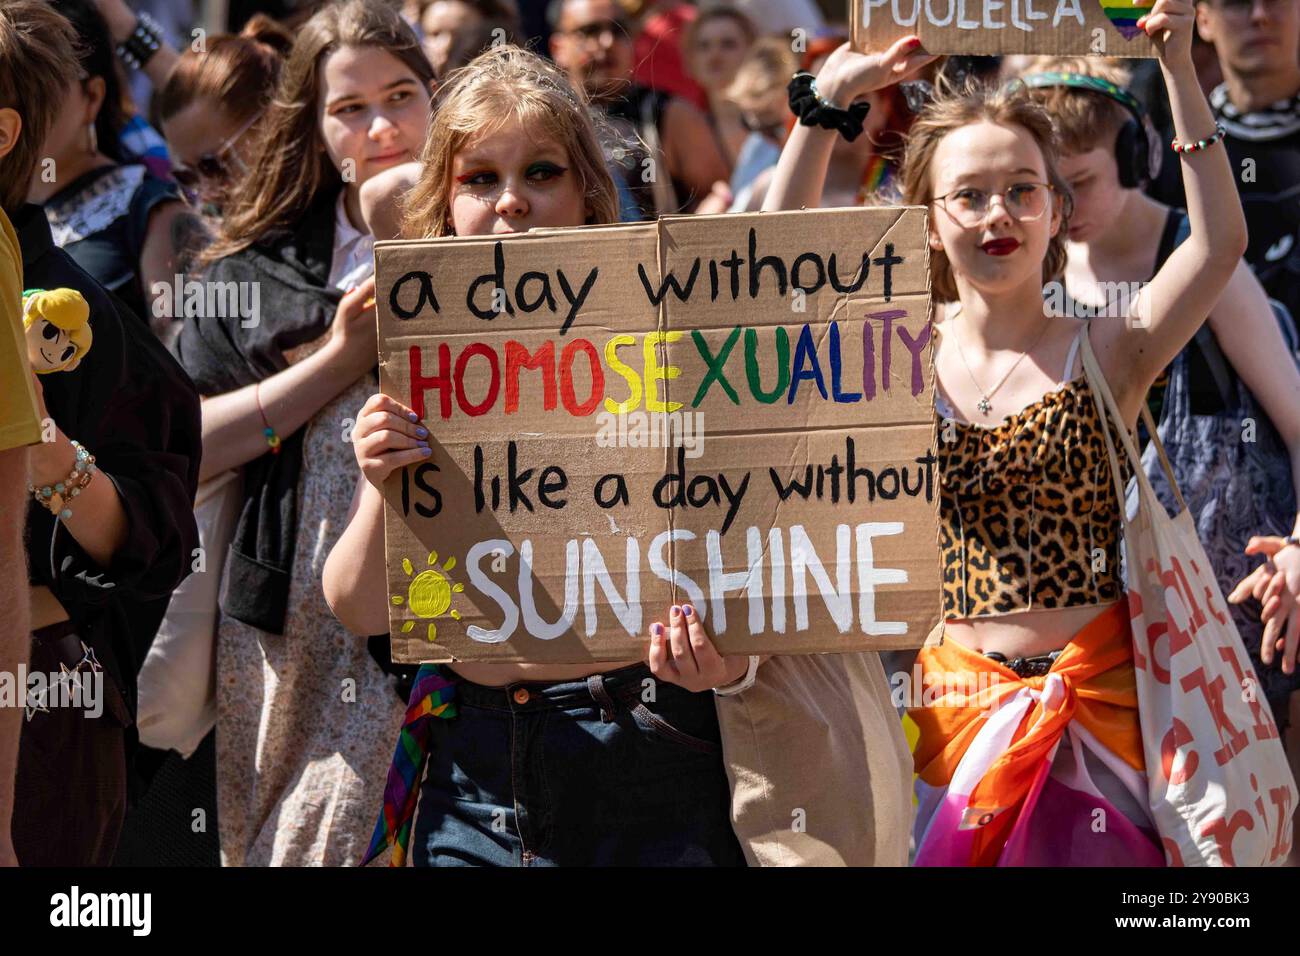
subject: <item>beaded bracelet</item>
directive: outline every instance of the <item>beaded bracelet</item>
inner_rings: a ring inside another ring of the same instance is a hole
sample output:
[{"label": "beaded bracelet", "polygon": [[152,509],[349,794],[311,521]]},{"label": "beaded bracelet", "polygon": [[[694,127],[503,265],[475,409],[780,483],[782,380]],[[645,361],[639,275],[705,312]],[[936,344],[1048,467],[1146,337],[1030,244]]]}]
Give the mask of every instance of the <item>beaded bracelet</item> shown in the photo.
[{"label": "beaded bracelet", "polygon": [[73,469],[66,478],[51,485],[46,485],[39,488],[29,484],[28,489],[38,503],[59,517],[66,520],[72,513],[69,505],[72,498],[77,497],[90,481],[97,470],[94,457],[78,441],[72,440],[76,455]]},{"label": "beaded bracelet", "polygon": [[260,381],[255,385],[255,399],[264,427],[263,434],[272,454],[279,454],[281,449],[281,439],[270,424],[266,416],[260,400]]},{"label": "beaded bracelet", "polygon": [[1222,124],[1216,123],[1216,130],[1210,137],[1193,142],[1181,143],[1175,138],[1171,143],[1171,148],[1176,152],[1181,154],[1205,150],[1221,141],[1226,136],[1226,131]]},{"label": "beaded bracelet", "polygon": [[162,29],[146,12],[140,11],[137,15],[137,25],[129,37],[115,48],[116,55],[131,69],[141,69],[162,46]]}]

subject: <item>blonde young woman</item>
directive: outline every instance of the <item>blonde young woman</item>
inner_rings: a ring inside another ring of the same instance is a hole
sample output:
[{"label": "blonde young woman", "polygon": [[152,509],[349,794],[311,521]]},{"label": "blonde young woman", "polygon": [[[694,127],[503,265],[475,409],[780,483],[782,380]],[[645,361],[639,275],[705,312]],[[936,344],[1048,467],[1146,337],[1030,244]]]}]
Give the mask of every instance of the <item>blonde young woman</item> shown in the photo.
[{"label": "blonde young woman", "polygon": [[360,189],[374,175],[413,158],[427,131],[432,71],[411,30],[383,0],[350,0],[325,6],[302,27],[283,69],[276,96],[258,127],[255,168],[232,191],[204,279],[241,290],[241,314],[187,318],[177,347],[181,359],[203,395],[203,480],[236,469],[243,481],[241,512],[226,564],[217,652],[217,786],[222,858],[227,865],[349,865],[361,861],[384,782],[388,748],[379,743],[401,719],[402,701],[388,673],[387,643],[370,649],[347,634],[330,613],[321,593],[320,568],[345,522],[356,474],[344,422],[375,388],[376,331],[373,311],[365,303],[373,294],[371,243],[361,214]]},{"label": "blonde young woman", "polygon": [[[1160,0],[1139,25],[1154,39],[1180,142],[1206,145],[1181,154],[1191,232],[1137,299],[1133,319],[1081,325],[1074,319],[1044,313],[1043,286],[1062,272],[1071,206],[1050,118],[1022,92],[991,89],[941,97],[916,121],[902,169],[906,201],[928,205],[936,319],[937,440],[941,471],[940,547],[946,625],[943,644],[920,652],[925,673],[960,675],[963,689],[991,681],[1035,691],[996,736],[979,695],[952,690],[936,705],[911,711],[922,733],[914,753],[918,774],[917,865],[1163,864],[1148,813],[1128,620],[1120,574],[1120,513],[1101,430],[1106,427],[1080,371],[1079,340],[1086,334],[1130,428],[1155,377],[1191,337],[1220,296],[1246,246],[1245,224],[1229,167],[1190,59],[1193,6],[1188,0]],[[828,60],[817,80],[821,95],[841,108],[926,62],[916,38],[906,38],[884,52],[856,54],[843,47]],[[787,143],[765,208],[793,208],[816,202],[835,133],[799,126]],[[1091,826],[1098,806],[1107,811],[1105,833]],[[1035,788],[1036,771],[1050,761],[1051,774]]]},{"label": "blonde young woman", "polygon": [[[670,608],[667,622],[652,625],[646,660],[565,665],[458,663],[442,672],[429,665],[417,679],[416,695],[454,694],[457,716],[406,727],[375,846],[395,842],[405,848],[418,787],[419,803],[411,852],[414,865],[743,865],[742,851],[731,829],[729,794],[712,689],[744,679],[750,659],[718,656],[690,605]],[[423,173],[407,200],[407,234],[412,237],[475,236],[616,221],[617,199],[585,100],[552,65],[517,47],[501,46],[481,55],[443,87],[422,158]],[[390,473],[429,456],[429,432],[408,407],[375,393],[359,413],[353,447],[362,473],[348,526],[325,564],[324,592],[340,621],[357,635],[388,632],[381,485]],[[641,701],[642,682],[653,675],[661,682],[653,704]],[[413,749],[419,754],[399,795],[392,788]]]}]

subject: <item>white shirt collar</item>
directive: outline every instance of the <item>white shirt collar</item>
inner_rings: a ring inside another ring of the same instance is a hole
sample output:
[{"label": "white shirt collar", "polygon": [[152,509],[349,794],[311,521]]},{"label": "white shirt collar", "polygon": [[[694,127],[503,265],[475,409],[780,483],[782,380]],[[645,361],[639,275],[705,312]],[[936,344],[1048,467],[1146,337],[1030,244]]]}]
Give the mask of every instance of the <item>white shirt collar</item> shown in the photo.
[{"label": "white shirt collar", "polygon": [[373,237],[353,226],[347,214],[344,191],[340,192],[336,205],[336,217],[332,259],[328,285],[347,291],[359,284],[373,271]]}]

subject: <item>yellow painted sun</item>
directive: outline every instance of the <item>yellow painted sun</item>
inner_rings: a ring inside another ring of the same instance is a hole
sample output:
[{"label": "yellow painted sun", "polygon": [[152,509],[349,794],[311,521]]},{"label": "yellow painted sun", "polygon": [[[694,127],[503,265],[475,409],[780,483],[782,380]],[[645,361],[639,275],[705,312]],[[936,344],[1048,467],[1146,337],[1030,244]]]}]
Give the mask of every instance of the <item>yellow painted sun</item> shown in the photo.
[{"label": "yellow painted sun", "polygon": [[[452,594],[464,592],[464,584],[451,582],[447,575],[456,565],[455,556],[448,557],[439,568],[437,551],[430,551],[427,560],[428,567],[416,574],[409,558],[403,558],[402,567],[408,577],[412,577],[405,597],[399,594],[392,595],[390,599],[394,606],[406,605],[417,618],[430,619],[446,615],[458,621],[461,616],[458,610],[451,608]],[[436,641],[437,632],[436,621],[430,620],[427,626],[427,640]],[[413,620],[405,620],[400,629],[404,633],[412,632],[417,622]]]}]

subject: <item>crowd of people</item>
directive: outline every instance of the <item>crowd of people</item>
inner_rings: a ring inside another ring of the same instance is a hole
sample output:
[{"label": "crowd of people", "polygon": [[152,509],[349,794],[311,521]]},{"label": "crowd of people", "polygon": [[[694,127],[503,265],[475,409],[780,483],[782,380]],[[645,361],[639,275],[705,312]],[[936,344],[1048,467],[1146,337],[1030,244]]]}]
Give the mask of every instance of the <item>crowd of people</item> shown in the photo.
[{"label": "crowd of people", "polygon": [[[1128,430],[1151,410],[1179,492],[1149,442],[1139,462],[1171,510],[1185,499],[1294,768],[1300,764],[1294,720],[1300,646],[1300,375],[1300,0],[1160,0],[1139,25],[1156,40],[1156,59],[931,56],[913,36],[879,50],[853,52],[844,21],[805,0],[344,0],[230,5],[227,33],[198,30],[200,10],[167,0],[1,0],[0,5],[0,513],[0,672],[60,674],[61,685],[102,685],[102,715],[23,693],[0,708],[0,864],[411,865],[746,865],[754,856],[735,831],[716,698],[748,692],[768,659],[719,655],[691,604],[650,609],[644,658],[582,664],[395,665],[390,656],[383,520],[385,479],[431,455],[432,425],[379,389],[373,242],[652,220],[662,215],[904,204],[928,207],[944,642],[914,652],[867,655],[876,673],[963,672],[1038,688],[1054,672],[1086,699],[1070,719],[1084,745],[1064,746],[1068,727],[1028,716],[1011,737],[990,742],[978,700],[909,709],[881,733],[915,735],[910,765],[871,770],[915,778],[916,811],[873,824],[914,833],[895,865],[1166,865],[1149,807],[1121,543],[1126,502],[1111,480],[1114,421],[1091,395],[1084,367],[1094,356]],[[1013,811],[974,835],[948,799],[956,769],[978,748],[992,748],[979,786]],[[1063,789],[1090,778],[1088,800],[1050,803],[999,754],[1033,746]],[[184,308],[191,286],[234,291],[230,309]],[[1122,316],[1101,291],[1120,282],[1143,288]],[[1087,842],[1076,835],[1099,805],[1117,822]],[[842,813],[871,812],[847,792]]]}]

